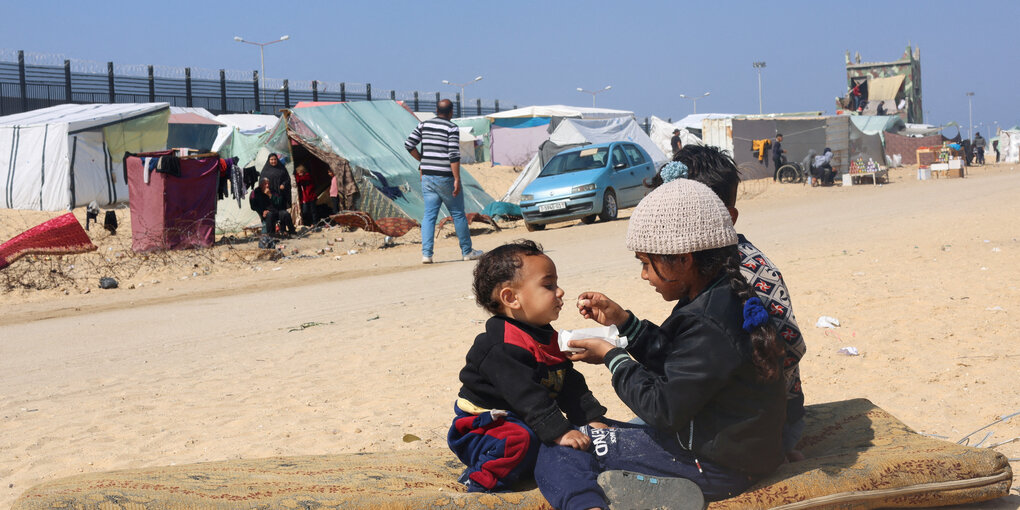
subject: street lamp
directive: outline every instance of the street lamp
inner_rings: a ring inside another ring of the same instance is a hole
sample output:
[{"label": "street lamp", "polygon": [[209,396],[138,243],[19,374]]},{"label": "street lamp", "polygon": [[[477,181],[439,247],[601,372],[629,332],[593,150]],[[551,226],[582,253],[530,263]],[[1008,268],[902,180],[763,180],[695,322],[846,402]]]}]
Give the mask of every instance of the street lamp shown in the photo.
[{"label": "street lamp", "polygon": [[575,89],[579,92],[587,93],[592,95],[592,107],[594,108],[596,105],[596,94],[607,91],[611,89],[611,85],[608,85],[602,89],[596,91],[592,91],[581,88]]},{"label": "street lamp", "polygon": [[261,93],[261,100],[264,105],[265,103],[265,81],[264,58],[264,47],[268,45],[288,40],[290,35],[285,35],[276,40],[260,43],[258,42],[248,41],[239,36],[235,36],[234,40],[238,42],[259,46],[260,52],[261,80],[261,85],[260,89]]},{"label": "street lamp", "polygon": [[695,115],[697,112],[697,100],[701,99],[710,95],[710,92],[707,92],[700,96],[693,96],[693,97],[682,94],[679,95],[680,98],[691,99],[693,102],[694,111],[693,112]]},{"label": "street lamp", "polygon": [[[466,103],[466,97],[464,91],[464,89],[466,86],[483,79],[484,78],[480,75],[468,82],[464,83],[453,83],[447,80],[442,80],[443,84],[460,87],[461,91],[460,100],[461,105]],[[458,114],[462,113],[459,110]]]},{"label": "street lamp", "polygon": [[973,131],[972,108],[972,97],[974,96],[974,92],[966,92],[966,96],[968,97],[969,124],[969,138],[973,141]]},{"label": "street lamp", "polygon": [[752,64],[757,71],[758,77],[759,101],[759,114],[763,114],[762,83],[761,74],[761,70],[766,67],[766,62],[762,61],[757,61]]}]

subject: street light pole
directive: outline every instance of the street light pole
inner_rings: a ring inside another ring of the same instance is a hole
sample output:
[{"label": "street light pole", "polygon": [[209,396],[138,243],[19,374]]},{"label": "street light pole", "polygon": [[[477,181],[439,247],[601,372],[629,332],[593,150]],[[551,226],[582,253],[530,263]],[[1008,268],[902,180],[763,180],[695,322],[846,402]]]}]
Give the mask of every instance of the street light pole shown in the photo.
[{"label": "street light pole", "polygon": [[710,95],[710,92],[707,92],[700,96],[696,96],[692,97],[681,94],[679,96],[680,98],[691,99],[693,102],[693,109],[694,107],[693,113],[697,115],[697,100],[701,99]]},{"label": "street light pole", "polygon": [[966,96],[968,97],[969,124],[969,138],[973,141],[973,130],[972,107],[972,97],[974,96],[974,92],[966,92]]},{"label": "street light pole", "polygon": [[261,81],[260,91],[262,104],[265,105],[265,81],[264,58],[264,47],[268,45],[288,40],[290,35],[285,35],[276,40],[260,43],[258,42],[248,41],[239,36],[235,36],[234,40],[238,42],[255,45],[259,47],[260,53]]},{"label": "street light pole", "polygon": [[595,108],[596,104],[596,94],[607,91],[611,89],[611,85],[608,85],[602,89],[596,91],[592,91],[581,88],[580,87],[576,89],[578,92],[587,93],[592,95],[592,107]]},{"label": "street light pole", "polygon": [[[460,87],[461,91],[460,99],[461,105],[467,102],[465,94],[465,88],[466,86],[483,79],[483,76],[479,75],[472,80],[468,82],[464,83],[453,83],[447,80],[442,80],[442,83],[445,84],[457,87]],[[457,112],[460,114],[461,112]]]},{"label": "street light pole", "polygon": [[766,62],[762,61],[757,61],[752,64],[757,71],[758,76],[759,106],[759,114],[763,114],[763,106],[762,85],[761,70],[766,67]]}]

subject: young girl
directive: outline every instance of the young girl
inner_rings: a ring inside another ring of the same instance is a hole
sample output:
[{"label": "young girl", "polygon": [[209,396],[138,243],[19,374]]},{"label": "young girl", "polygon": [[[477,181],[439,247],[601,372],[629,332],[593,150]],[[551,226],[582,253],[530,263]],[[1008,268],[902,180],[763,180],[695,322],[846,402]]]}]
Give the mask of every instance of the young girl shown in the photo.
[{"label": "young girl", "polygon": [[337,177],[333,169],[331,167],[327,172],[330,179],[330,183],[329,194],[331,202],[332,211],[334,215],[339,213],[339,189]]},{"label": "young girl", "polygon": [[295,169],[295,179],[300,192],[301,214],[301,218],[302,224],[310,228],[314,226],[316,221],[316,217],[315,204],[317,196],[315,190],[315,185],[313,177],[307,171],[303,165],[298,165]]},{"label": "young girl", "polygon": [[626,350],[597,339],[571,341],[571,346],[586,350],[570,356],[572,360],[605,364],[612,374],[613,385],[620,399],[648,426],[631,426],[591,432],[609,436],[604,440],[592,433],[593,441],[606,446],[591,453],[558,448],[560,462],[538,465],[535,476],[540,488],[549,479],[567,480],[576,490],[549,501],[555,508],[581,508],[575,501],[602,487],[615,508],[701,508],[705,500],[720,500],[741,493],[760,478],[773,472],[784,460],[781,433],[785,417],[785,387],[781,367],[783,352],[762,303],[741,275],[736,234],[726,207],[713,191],[701,183],[681,179],[660,186],[644,198],[630,216],[626,243],[641,263],[641,276],[667,301],[677,303],[662,325],[640,320],[601,293],[585,292],[577,298],[581,315],[604,325],[615,324],[630,342]]},{"label": "young girl", "polygon": [[606,411],[589,390],[582,376],[559,349],[556,332],[549,324],[558,317],[563,304],[563,290],[558,287],[555,264],[534,241],[520,240],[503,246],[482,255],[474,271],[474,291],[477,303],[492,315],[468,352],[460,377],[462,384],[454,409],[456,414],[448,435],[448,445],[467,467],[460,479],[472,491],[504,491],[522,475],[529,475],[539,457],[539,443],[555,444],[581,451],[590,447],[589,437],[577,430],[575,426],[605,427],[600,423]]}]

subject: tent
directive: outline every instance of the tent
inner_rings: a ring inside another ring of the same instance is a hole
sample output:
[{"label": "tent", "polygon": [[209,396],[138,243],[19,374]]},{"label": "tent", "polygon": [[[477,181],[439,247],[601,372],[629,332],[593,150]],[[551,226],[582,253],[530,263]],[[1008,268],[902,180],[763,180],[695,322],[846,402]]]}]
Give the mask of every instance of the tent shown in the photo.
[{"label": "tent", "polygon": [[[491,138],[490,134],[491,126],[491,122],[488,118],[481,116],[472,117],[456,118],[451,121],[461,127],[470,127],[472,135],[476,138],[475,149],[475,162],[487,162],[492,160],[491,155]],[[415,114],[421,116],[421,112]]]},{"label": "tent", "polygon": [[0,117],[0,158],[6,159],[0,167],[0,208],[59,211],[86,205],[93,201],[100,205],[108,205],[128,200],[128,190],[120,164],[125,152],[139,152],[163,149],[166,145],[169,108],[167,103],[147,103],[139,104],[121,103],[117,104],[66,104]]},{"label": "tent", "polygon": [[921,137],[906,136],[896,133],[886,133],[885,138],[886,144],[885,149],[885,153],[891,156],[896,155],[900,155],[902,164],[909,165],[917,163],[916,150],[922,147],[941,147],[944,138],[939,134]]},{"label": "tent", "polygon": [[256,114],[225,114],[215,116],[215,120],[225,125],[218,129],[217,136],[211,148],[215,151],[219,151],[236,130],[242,134],[247,135],[257,135],[262,133],[276,125],[280,118],[274,115]]},{"label": "tent", "polygon": [[568,118],[601,119],[633,117],[633,112],[618,110],[557,105],[548,106],[532,106],[494,113],[487,116],[492,122],[490,130],[492,162],[499,165],[523,166],[528,163],[542,142],[548,139],[549,134],[552,130],[549,126],[553,118]]},{"label": "tent", "polygon": [[214,116],[203,108],[171,107],[168,124],[167,148],[187,148],[194,149],[200,152],[207,152],[211,151],[219,130],[225,124],[216,120]]},{"label": "tent", "polygon": [[905,129],[906,125],[901,117],[895,115],[879,116],[870,116],[854,115],[849,117],[853,125],[859,130],[866,135],[877,135],[882,136],[884,141],[884,133],[889,132],[897,133]]},{"label": "tent", "polygon": [[[359,102],[295,109],[288,114],[288,134],[293,141],[313,156],[325,162],[336,171],[343,170],[334,166],[340,164],[349,165],[358,189],[355,207],[376,219],[386,217],[407,217],[418,221],[425,212],[417,163],[404,148],[404,142],[419,121],[403,107],[393,100]],[[466,211],[480,213],[492,200],[470,174],[462,168],[461,176]]]},{"label": "tent", "polygon": [[[130,198],[132,241],[132,251],[143,252],[213,246],[214,240],[217,183],[219,172],[218,157],[197,158],[193,157],[177,158],[171,150],[151,153],[131,154],[125,162]],[[159,170],[176,167],[176,174]]]},{"label": "tent", "polygon": [[[662,153],[668,157],[672,156],[671,140],[675,129],[680,129],[681,144],[684,146],[689,145],[702,145],[703,143],[701,139],[690,132],[687,128],[683,128],[674,123],[669,123],[662,119],[655,116],[650,117],[649,137]],[[699,123],[698,131],[700,132],[701,128]]]},{"label": "tent", "polygon": [[707,113],[703,114],[691,114],[673,123],[676,127],[698,133],[702,132],[703,126],[703,121],[709,119],[728,119],[737,116],[736,114]]},{"label": "tent", "polygon": [[641,146],[658,166],[669,159],[644,132],[634,118],[614,118],[598,120],[563,119],[557,126],[547,141],[543,142],[535,154],[500,201],[504,202],[519,203],[521,194],[526,186],[536,178],[547,161],[561,151],[584,145],[622,141],[631,141]]},{"label": "tent", "polygon": [[1000,130],[998,134],[999,141],[998,145],[1002,162],[1013,163],[1020,163],[1020,130],[1014,129],[1008,130]]}]

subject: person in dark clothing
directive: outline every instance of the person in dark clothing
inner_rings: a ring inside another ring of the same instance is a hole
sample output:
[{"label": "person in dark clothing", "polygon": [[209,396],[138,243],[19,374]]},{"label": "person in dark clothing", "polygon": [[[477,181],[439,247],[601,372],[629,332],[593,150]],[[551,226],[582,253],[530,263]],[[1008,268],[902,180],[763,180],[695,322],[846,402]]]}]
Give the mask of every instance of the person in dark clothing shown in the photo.
[{"label": "person in dark clothing", "polygon": [[682,144],[680,134],[680,129],[674,129],[670,144],[672,151],[672,155],[674,156],[682,149]]},{"label": "person in dark clothing", "polygon": [[[572,360],[605,365],[609,369],[616,394],[647,426],[615,427],[592,436],[597,448],[591,453],[554,448],[560,459],[555,471],[536,466],[536,478],[540,489],[554,479],[564,490],[545,496],[555,508],[569,508],[575,495],[602,489],[614,498],[609,504],[631,508],[701,508],[703,501],[691,495],[690,500],[677,500],[672,491],[657,491],[636,476],[611,475],[615,470],[636,471],[648,477],[675,477],[694,482],[709,502],[735,496],[772,472],[785,460],[781,436],[786,408],[782,363],[783,351],[766,309],[741,274],[738,241],[728,210],[716,194],[704,184],[681,178],[651,191],[633,211],[628,227],[627,244],[642,264],[641,274],[665,300],[677,302],[670,315],[660,326],[640,319],[599,292],[583,292],[577,300],[581,316],[604,325],[616,325],[630,341],[625,350],[599,339],[573,340],[569,345],[585,350],[569,356]],[[621,504],[615,497],[641,491],[649,498],[636,503]]]},{"label": "person in dark clothing", "polygon": [[995,162],[998,163],[1000,162],[1000,152],[998,147],[999,141],[1000,140],[996,139],[992,141],[992,146],[994,153],[995,151]]},{"label": "person in dark clothing", "polygon": [[782,147],[783,134],[776,134],[775,141],[772,145],[772,155],[774,166],[774,180],[778,179],[778,170],[786,161],[785,155],[786,151]]},{"label": "person in dark clothing", "polygon": [[964,166],[971,167],[973,157],[971,140],[967,139],[963,139],[960,143],[963,151],[963,158]]},{"label": "person in dark clothing", "polygon": [[459,377],[462,384],[454,408],[456,415],[448,434],[448,445],[467,467],[459,480],[471,491],[505,491],[520,477],[530,474],[536,463],[540,464],[539,443],[555,444],[582,451],[590,447],[590,438],[575,428],[579,426],[606,427],[601,423],[606,411],[587,387],[584,378],[560,350],[556,332],[549,324],[559,316],[564,292],[558,287],[555,265],[534,241],[521,240],[497,248],[481,256],[474,271],[474,292],[477,303],[493,315],[486,323],[484,333],[478,335],[469,351]]},{"label": "person in dark clothing", "polygon": [[270,154],[265,165],[260,174],[260,179],[268,179],[274,192],[280,194],[283,201],[283,209],[288,209],[292,206],[291,193],[291,180],[286,168],[280,161],[279,156],[275,154]]},{"label": "person in dark clothing", "polygon": [[835,176],[838,173],[832,168],[831,163],[833,156],[832,150],[826,147],[821,155],[815,156],[811,164],[810,174],[817,180],[820,181],[822,185],[827,186],[833,185]]},{"label": "person in dark clothing", "polygon": [[249,200],[250,208],[257,213],[262,220],[263,225],[262,234],[276,235],[278,223],[282,231],[294,235],[296,231],[292,218],[288,210],[284,207],[282,194],[274,190],[269,179],[263,177],[258,188],[252,191]]},{"label": "person in dark clothing", "polygon": [[973,146],[975,155],[976,163],[980,165],[984,165],[985,161],[985,152],[986,142],[984,138],[980,135],[980,132],[976,132],[973,142]]}]

